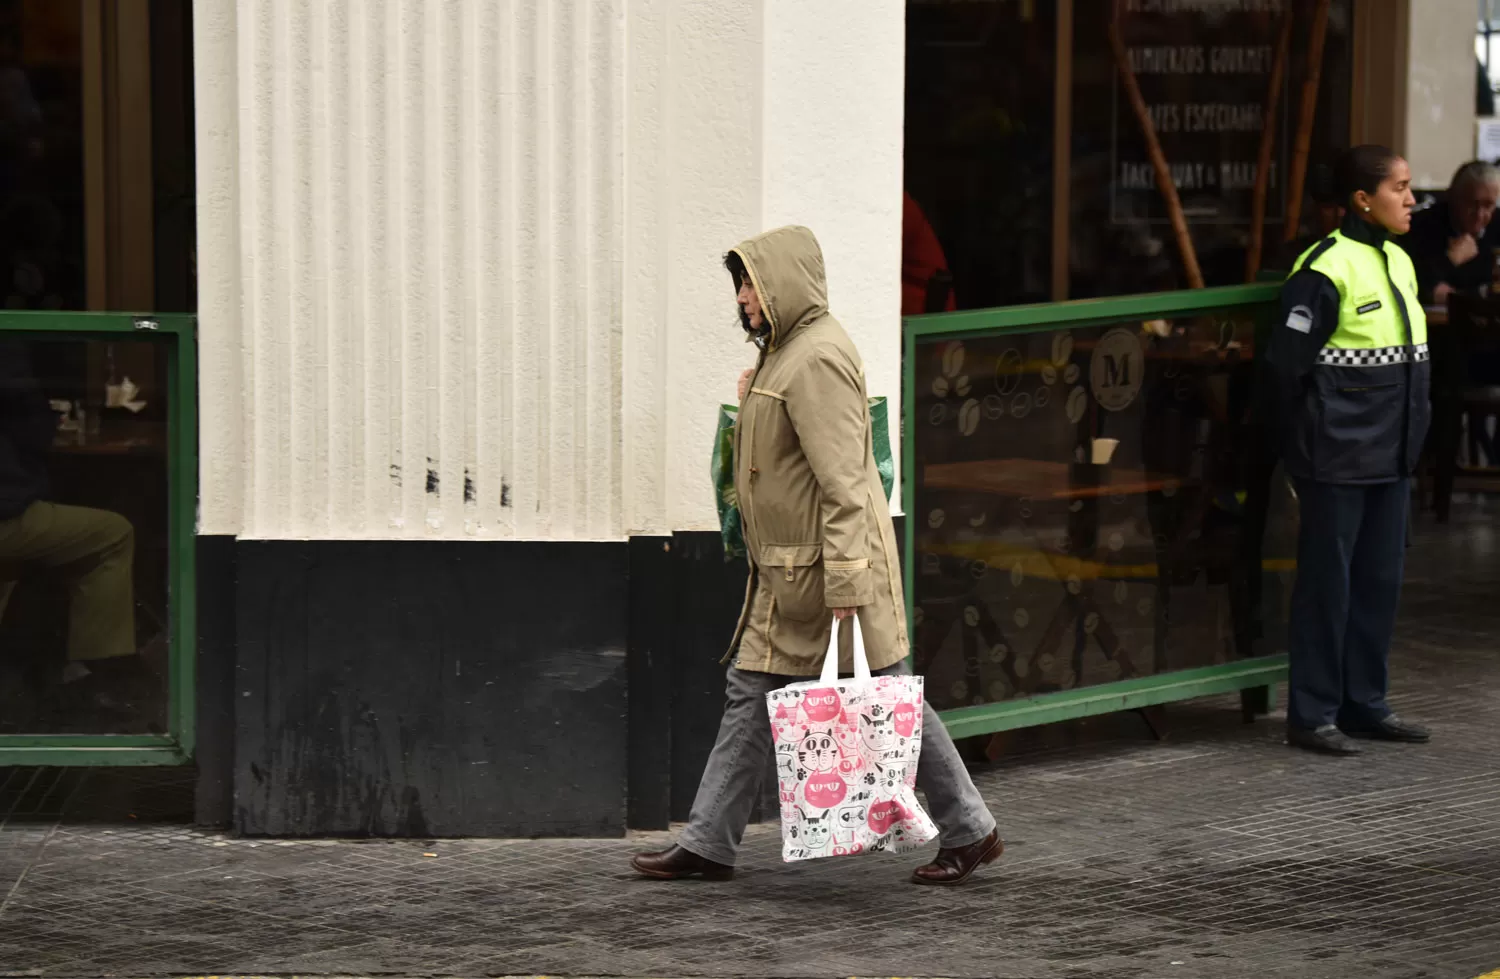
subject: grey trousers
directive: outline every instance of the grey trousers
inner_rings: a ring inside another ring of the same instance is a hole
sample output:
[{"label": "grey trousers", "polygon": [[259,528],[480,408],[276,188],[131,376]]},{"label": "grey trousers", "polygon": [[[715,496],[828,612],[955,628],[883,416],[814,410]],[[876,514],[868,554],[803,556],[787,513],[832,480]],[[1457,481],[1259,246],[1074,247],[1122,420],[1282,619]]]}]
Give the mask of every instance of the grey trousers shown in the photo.
[{"label": "grey trousers", "polygon": [[[688,822],[677,845],[715,863],[732,866],[775,748],[765,698],[767,694],[791,683],[811,679],[745,671],[730,667],[727,676],[727,702],[718,737],[698,789]],[[922,746],[916,784],[926,796],[929,812],[940,831],[940,845],[945,848],[964,847],[985,838],[997,825],[973,783],[945,727],[924,699]],[[910,671],[904,662],[880,671],[875,675],[904,675]]]}]

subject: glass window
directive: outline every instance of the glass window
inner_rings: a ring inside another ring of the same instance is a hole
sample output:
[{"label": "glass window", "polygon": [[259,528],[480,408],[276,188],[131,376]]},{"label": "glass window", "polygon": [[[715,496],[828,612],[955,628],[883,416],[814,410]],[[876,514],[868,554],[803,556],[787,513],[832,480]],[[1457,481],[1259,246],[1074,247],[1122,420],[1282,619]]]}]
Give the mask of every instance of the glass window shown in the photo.
[{"label": "glass window", "polygon": [[1295,534],[1291,494],[1247,421],[1258,309],[1233,307],[1218,314],[918,344],[915,366],[916,482],[910,519],[915,523],[914,624],[916,666],[936,707],[946,709],[1221,663],[1282,648]]},{"label": "glass window", "polygon": [[166,346],[154,341],[19,340],[0,333],[0,733],[165,733],[167,712],[168,554]]},{"label": "glass window", "polygon": [[82,44],[82,3],[0,3],[0,282],[6,309],[87,309]]},{"label": "glass window", "polygon": [[194,194],[189,0],[154,0],[150,3],[86,3],[51,0],[0,0],[0,298],[7,309],[192,311],[193,305]]},{"label": "glass window", "polygon": [[[903,313],[997,306],[1047,299],[1050,291],[1053,124],[1056,17],[1055,3],[933,0],[909,0],[907,16],[907,55],[903,277]],[[939,284],[927,287],[935,274]]]},{"label": "glass window", "polygon": [[[1325,233],[1336,212],[1316,205],[1335,154],[1347,145],[1350,130],[1352,1],[1333,0],[1323,47],[1300,224],[1292,244],[1284,244],[1288,183],[1308,63],[1312,6],[1274,0],[1234,3],[1182,0],[1071,0],[1072,34],[1059,40],[1058,4],[1008,0],[908,0],[906,172],[907,211],[904,247],[904,313],[1170,290],[1191,285],[1138,120],[1127,94],[1109,35],[1116,14],[1126,62],[1139,88],[1179,197],[1205,285],[1244,283],[1261,136],[1268,126],[1275,137],[1267,179],[1262,268],[1287,268],[1306,237]],[[1275,113],[1265,116],[1283,16],[1295,6],[1297,17]],[[1066,161],[1057,166],[1055,92],[1060,84],[1070,93]],[[939,284],[951,283],[951,303],[918,288],[940,264]],[[1066,255],[1066,290],[1053,290],[1053,255]],[[1053,207],[1067,217],[1055,226],[1068,240],[1055,240]]]}]

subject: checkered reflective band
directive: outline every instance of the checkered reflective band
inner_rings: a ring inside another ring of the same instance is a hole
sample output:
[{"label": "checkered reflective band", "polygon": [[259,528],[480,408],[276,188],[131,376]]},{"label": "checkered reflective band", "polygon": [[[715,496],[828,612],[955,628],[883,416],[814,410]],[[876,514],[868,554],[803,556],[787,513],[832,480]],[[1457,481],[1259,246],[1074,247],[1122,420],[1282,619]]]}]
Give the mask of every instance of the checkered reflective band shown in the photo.
[{"label": "checkered reflective band", "polygon": [[1326,366],[1374,367],[1406,363],[1410,360],[1420,363],[1429,360],[1429,351],[1426,342],[1413,347],[1401,346],[1361,349],[1345,349],[1326,347],[1319,353],[1317,363]]}]

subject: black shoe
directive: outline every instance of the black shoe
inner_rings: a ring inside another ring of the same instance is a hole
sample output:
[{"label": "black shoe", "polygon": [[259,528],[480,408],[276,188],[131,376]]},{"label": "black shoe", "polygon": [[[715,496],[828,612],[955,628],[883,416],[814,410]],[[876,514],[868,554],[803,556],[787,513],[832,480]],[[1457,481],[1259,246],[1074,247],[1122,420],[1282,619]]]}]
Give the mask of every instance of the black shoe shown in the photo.
[{"label": "black shoe", "polygon": [[1331,724],[1321,726],[1313,730],[1289,726],[1287,730],[1287,741],[1290,745],[1324,753],[1339,755],[1353,755],[1360,754],[1362,749],[1336,726]]},{"label": "black shoe", "polygon": [[992,863],[1000,857],[1005,847],[996,829],[984,838],[966,847],[941,849],[933,861],[915,869],[912,878],[913,884],[949,886],[963,883],[982,865]]},{"label": "black shoe", "polygon": [[1410,743],[1426,743],[1430,741],[1430,732],[1424,727],[1403,720],[1394,714],[1390,714],[1380,720],[1346,728],[1348,735],[1354,738]]},{"label": "black shoe", "polygon": [[631,862],[632,868],[641,875],[657,879],[668,880],[696,877],[711,881],[727,881],[733,878],[734,870],[732,866],[719,864],[692,853],[679,846],[673,846],[667,850],[656,853],[636,855]]}]

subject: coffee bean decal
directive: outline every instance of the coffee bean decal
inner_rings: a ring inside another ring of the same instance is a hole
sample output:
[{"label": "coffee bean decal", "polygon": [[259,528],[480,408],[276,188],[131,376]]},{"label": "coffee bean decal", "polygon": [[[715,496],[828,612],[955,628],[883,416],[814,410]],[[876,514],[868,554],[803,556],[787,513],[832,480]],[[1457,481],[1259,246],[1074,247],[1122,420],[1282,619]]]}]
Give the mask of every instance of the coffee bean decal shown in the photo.
[{"label": "coffee bean decal", "polygon": [[1070,362],[1074,346],[1073,335],[1068,331],[1062,331],[1053,335],[1052,342],[1052,353],[1051,364],[1057,367],[1062,367]]},{"label": "coffee bean decal", "polygon": [[1076,386],[1070,392],[1066,406],[1066,416],[1071,423],[1076,424],[1082,420],[1087,409],[1088,395],[1082,386]]},{"label": "coffee bean decal", "polygon": [[957,376],[963,365],[965,358],[965,350],[962,342],[954,341],[947,346],[943,354],[943,374],[950,379]]},{"label": "coffee bean decal", "polygon": [[980,418],[980,405],[977,399],[970,399],[963,404],[959,411],[958,418],[958,426],[962,435],[971,437],[977,429]]},{"label": "coffee bean decal", "polygon": [[1024,360],[1019,350],[1011,348],[1004,351],[997,360],[995,371],[995,386],[998,394],[1006,398],[1018,390],[1024,371]]}]

